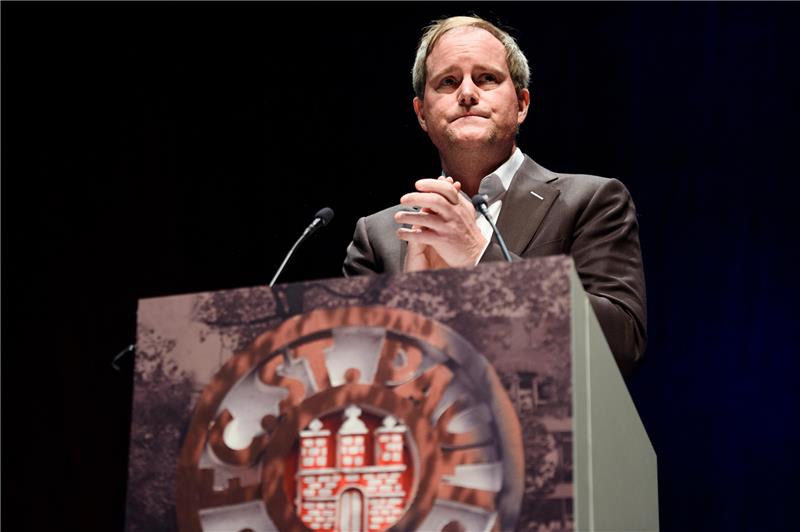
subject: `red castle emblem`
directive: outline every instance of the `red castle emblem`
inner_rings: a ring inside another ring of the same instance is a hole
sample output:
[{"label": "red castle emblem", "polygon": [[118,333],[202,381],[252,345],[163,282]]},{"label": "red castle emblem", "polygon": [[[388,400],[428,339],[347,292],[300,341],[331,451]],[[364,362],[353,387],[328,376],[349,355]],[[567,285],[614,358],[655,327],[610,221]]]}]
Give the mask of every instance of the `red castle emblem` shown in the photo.
[{"label": "red castle emblem", "polygon": [[412,471],[405,448],[406,427],[391,415],[384,416],[380,426],[371,431],[361,418],[362,410],[352,404],[344,412],[344,420],[335,432],[326,428],[320,420],[315,418],[306,429],[300,432],[300,451],[296,490],[296,507],[303,523],[312,530],[330,531],[337,530],[359,530],[382,531],[395,524],[404,513]]}]

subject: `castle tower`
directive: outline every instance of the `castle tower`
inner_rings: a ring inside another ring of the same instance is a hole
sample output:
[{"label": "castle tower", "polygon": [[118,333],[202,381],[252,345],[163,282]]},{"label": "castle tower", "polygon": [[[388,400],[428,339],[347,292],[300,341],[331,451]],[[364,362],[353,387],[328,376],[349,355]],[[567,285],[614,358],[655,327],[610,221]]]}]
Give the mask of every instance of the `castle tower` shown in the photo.
[{"label": "castle tower", "polygon": [[[295,502],[299,511],[299,516],[306,527],[315,530],[333,530],[335,521],[335,513],[336,505],[333,496],[333,490],[339,481],[324,473],[331,467],[328,442],[332,431],[324,429],[322,422],[318,419],[313,419],[306,430],[300,431],[300,455],[298,461],[297,497]],[[319,502],[308,502],[309,498]]]},{"label": "castle tower", "polygon": [[301,450],[300,459],[298,464],[300,469],[317,469],[329,467],[328,458],[328,438],[330,435],[330,431],[323,428],[322,422],[318,419],[314,419],[309,425],[308,429],[300,432],[300,442]]},{"label": "castle tower", "polygon": [[343,468],[360,467],[365,466],[366,444],[366,437],[368,430],[364,422],[360,419],[361,409],[354,405],[350,405],[344,412],[346,418],[339,430],[337,436],[337,467]]},{"label": "castle tower", "polygon": [[394,416],[388,415],[383,420],[382,426],[375,430],[375,465],[384,466],[390,466],[403,464],[404,433],[406,432],[406,427],[398,422]]}]

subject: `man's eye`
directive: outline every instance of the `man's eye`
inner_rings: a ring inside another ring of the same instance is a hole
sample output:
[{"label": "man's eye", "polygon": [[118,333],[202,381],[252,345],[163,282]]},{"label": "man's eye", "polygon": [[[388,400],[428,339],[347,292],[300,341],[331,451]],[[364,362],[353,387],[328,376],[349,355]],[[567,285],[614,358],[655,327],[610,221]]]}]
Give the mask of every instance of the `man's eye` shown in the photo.
[{"label": "man's eye", "polygon": [[482,82],[489,83],[495,83],[497,82],[497,78],[495,75],[486,73],[480,76],[479,80]]}]

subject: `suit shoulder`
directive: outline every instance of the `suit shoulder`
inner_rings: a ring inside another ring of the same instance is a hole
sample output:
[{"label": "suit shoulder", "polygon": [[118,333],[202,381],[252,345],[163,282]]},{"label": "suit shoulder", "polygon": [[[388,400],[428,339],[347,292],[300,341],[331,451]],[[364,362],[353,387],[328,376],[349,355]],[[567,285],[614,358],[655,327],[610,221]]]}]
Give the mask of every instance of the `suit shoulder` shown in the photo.
[{"label": "suit shoulder", "polygon": [[370,221],[376,221],[388,219],[393,219],[394,214],[402,210],[408,210],[408,208],[398,204],[386,208],[380,211],[373,213],[364,217]]},{"label": "suit shoulder", "polygon": [[564,195],[582,197],[591,197],[600,189],[627,192],[626,188],[622,182],[617,179],[588,174],[578,174],[555,172],[544,167],[527,157],[521,171],[534,179],[547,184],[558,190]]},{"label": "suit shoulder", "polygon": [[555,178],[549,184],[561,190],[562,192],[593,195],[600,189],[617,190],[627,190],[623,183],[617,179],[587,174],[552,173]]},{"label": "suit shoulder", "polygon": [[623,183],[617,179],[585,174],[569,174],[559,173],[557,178],[548,184],[560,191],[560,201],[578,206],[592,203],[611,204],[623,204],[632,203],[631,195]]}]

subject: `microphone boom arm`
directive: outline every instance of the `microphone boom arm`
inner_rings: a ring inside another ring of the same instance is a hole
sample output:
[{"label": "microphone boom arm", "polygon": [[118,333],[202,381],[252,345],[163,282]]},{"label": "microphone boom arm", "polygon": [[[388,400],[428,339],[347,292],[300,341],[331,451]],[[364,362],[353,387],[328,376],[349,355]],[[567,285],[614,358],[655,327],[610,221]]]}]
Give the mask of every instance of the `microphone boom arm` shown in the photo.
[{"label": "microphone boom arm", "polygon": [[273,286],[296,249],[304,240],[320,228],[325,226],[330,222],[334,215],[333,209],[326,207],[317,212],[314,219],[304,231],[291,248],[285,257],[269,284],[269,288]]},{"label": "microphone boom arm", "polygon": [[269,284],[269,288],[273,286],[286,265],[296,249],[305,239],[309,235],[311,231],[311,227],[308,227],[293,245],[276,272]]}]

